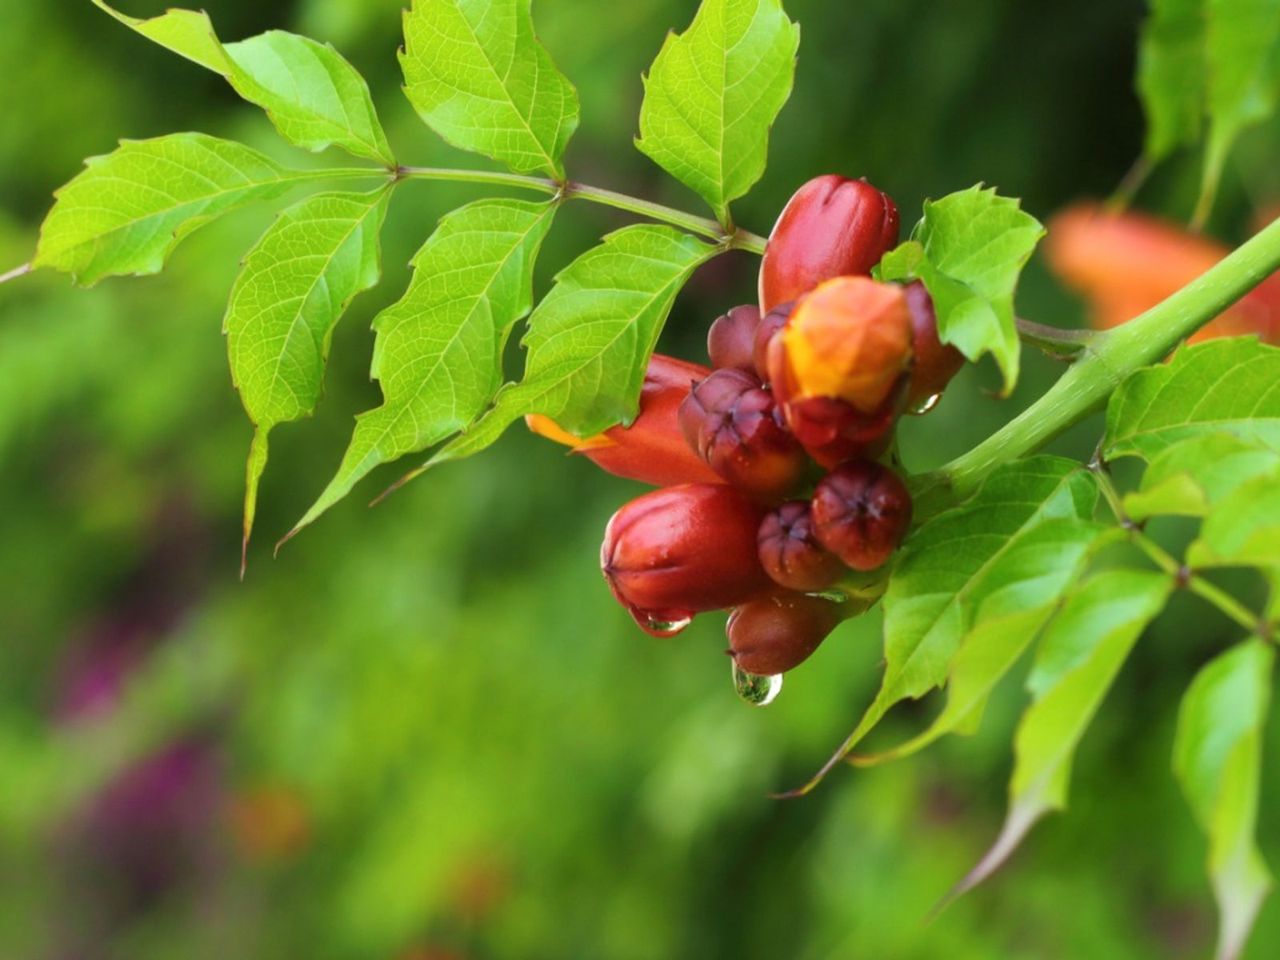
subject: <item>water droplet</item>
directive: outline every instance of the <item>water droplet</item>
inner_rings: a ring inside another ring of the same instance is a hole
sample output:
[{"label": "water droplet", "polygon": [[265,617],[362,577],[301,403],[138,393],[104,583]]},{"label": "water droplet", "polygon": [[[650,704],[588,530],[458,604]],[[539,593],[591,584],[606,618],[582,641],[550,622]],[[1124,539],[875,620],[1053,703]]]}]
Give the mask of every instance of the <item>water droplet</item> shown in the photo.
[{"label": "water droplet", "polygon": [[914,415],[922,415],[927,413],[936,407],[941,397],[940,393],[928,397],[910,409],[910,413]]},{"label": "water droplet", "polygon": [[776,699],[783,686],[783,676],[779,674],[768,676],[757,675],[742,670],[734,660],[732,664],[732,679],[736,694],[745,702],[755,706],[766,706]]},{"label": "water droplet", "polygon": [[647,614],[642,611],[632,611],[633,618],[642,630],[654,637],[665,638],[675,636],[689,626],[693,619],[690,614],[673,620],[661,619],[652,615]]}]

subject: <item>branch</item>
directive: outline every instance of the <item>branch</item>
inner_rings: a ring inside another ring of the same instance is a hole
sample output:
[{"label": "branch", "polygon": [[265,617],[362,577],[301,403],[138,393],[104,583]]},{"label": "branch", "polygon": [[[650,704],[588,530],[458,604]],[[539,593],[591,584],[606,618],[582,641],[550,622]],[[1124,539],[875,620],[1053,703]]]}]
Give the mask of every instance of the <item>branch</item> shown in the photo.
[{"label": "branch", "polygon": [[1198,278],[1145,313],[1114,329],[1092,335],[1082,352],[1082,356],[1036,403],[976,447],[945,465],[933,478],[959,496],[972,492],[992,470],[1004,463],[1028,455],[1104,405],[1110,394],[1135,370],[1162,360],[1183,340],[1203,327],[1280,267],[1280,219],[1276,220]]},{"label": "branch", "polygon": [[759,254],[764,253],[766,238],[738,228],[729,233],[715,220],[606,189],[572,181],[562,184],[547,178],[492,171],[421,167],[400,167],[396,174],[398,178],[437,180],[478,183],[532,190],[563,200],[581,199],[627,211],[649,219],[675,226],[711,239],[728,249],[739,249]]},{"label": "branch", "polygon": [[1063,329],[1019,318],[1016,322],[1018,335],[1022,342],[1035,347],[1051,357],[1069,362],[1075,359],[1098,336],[1092,331]]}]

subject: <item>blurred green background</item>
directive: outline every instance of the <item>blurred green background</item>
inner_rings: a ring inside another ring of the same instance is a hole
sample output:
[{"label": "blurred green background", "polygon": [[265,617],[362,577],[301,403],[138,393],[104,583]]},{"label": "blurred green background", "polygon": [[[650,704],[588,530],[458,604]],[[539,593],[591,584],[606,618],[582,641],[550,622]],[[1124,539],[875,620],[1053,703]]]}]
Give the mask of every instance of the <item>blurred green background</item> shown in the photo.
[{"label": "blurred green background", "polygon": [[[74,290],[63,277],[37,275],[0,287],[0,958],[449,958],[1160,958],[1208,955],[1214,923],[1201,841],[1167,771],[1176,701],[1195,666],[1232,637],[1193,602],[1176,602],[1141,645],[1080,752],[1070,813],[1043,823],[1002,873],[929,924],[925,914],[993,840],[1003,814],[1010,732],[1023,696],[1017,679],[1000,690],[981,733],[874,771],[839,770],[808,799],[779,803],[765,794],[801,783],[846,733],[873,692],[880,655],[876,614],[843,627],[763,710],[735,700],[716,616],[669,642],[644,637],[610,599],[597,570],[598,537],[610,512],[638,490],[517,430],[485,456],[431,473],[371,512],[372,482],[271,559],[270,543],[302,513],[336,467],[355,413],[372,405],[369,319],[405,287],[408,259],[441,213],[480,193],[443,184],[406,183],[384,234],[385,282],[356,301],[335,337],[327,397],[315,419],[276,430],[246,582],[237,582],[240,491],[250,432],[228,376],[219,324],[238,259],[272,218],[266,208],[235,215],[186,241],[163,275]],[[823,171],[865,176],[894,195],[910,224],[924,198],[986,180],[1043,219],[1072,200],[1109,193],[1140,149],[1141,115],[1131,87],[1140,0],[1037,4],[1006,0],[789,0],[804,30],[796,90],[773,134],[769,173],[736,214],[761,233],[798,183]],[[52,190],[117,141],[192,128],[240,139],[303,164],[218,78],[145,43],[81,0],[0,0],[0,269],[27,260]],[[573,177],[696,210],[696,201],[631,148],[644,70],[669,28],[687,25],[693,0],[537,0],[538,31],[582,94],[583,123],[568,152]],[[366,74],[403,162],[474,164],[435,141],[401,96],[395,58],[402,0],[207,1],[226,40],[281,26],[333,42]],[[1017,396],[997,403],[986,366],[964,373],[937,411],[905,428],[908,463],[925,468],[973,444],[1042,390],[1059,368],[1032,356]],[[662,349],[700,359],[707,322],[754,290],[754,260],[738,253],[703,268],[677,304]],[[1224,188],[1214,232],[1238,243],[1256,206],[1278,199],[1273,129],[1246,137]],[[581,204],[561,217],[544,249],[538,284],[623,218]],[[1033,263],[1019,301],[1024,316],[1072,326],[1081,312]],[[1197,170],[1189,156],[1168,165],[1141,195],[1143,206],[1186,216]],[[1266,906],[1248,957],[1280,956],[1280,906]],[[899,708],[879,735],[887,745],[921,726],[934,702]],[[1099,429],[1093,421],[1059,442],[1060,450],[1086,456]],[[1263,812],[1263,849],[1278,859],[1280,822]],[[1269,766],[1262,810],[1280,797],[1280,764]],[[153,15],[165,4],[136,0],[127,12]]]}]

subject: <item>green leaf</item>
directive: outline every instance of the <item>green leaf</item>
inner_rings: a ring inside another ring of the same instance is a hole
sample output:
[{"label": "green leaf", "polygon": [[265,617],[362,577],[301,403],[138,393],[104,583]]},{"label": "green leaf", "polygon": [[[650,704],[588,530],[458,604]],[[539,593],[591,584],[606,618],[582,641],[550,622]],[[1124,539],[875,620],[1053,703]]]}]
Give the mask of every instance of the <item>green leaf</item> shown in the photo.
[{"label": "green leaf", "polygon": [[1206,82],[1206,23],[1203,0],[1152,0],[1150,13],[1144,23],[1139,42],[1137,83],[1147,120],[1144,154],[1149,163],[1156,163],[1180,146],[1198,142],[1202,131]]},{"label": "green leaf", "polygon": [[1115,569],[1098,573],[1072,592],[1044,634],[1027,684],[1034,700],[1021,718],[1015,737],[1015,766],[1010,785],[1010,803],[1004,826],[992,848],[952,893],[957,896],[986,879],[1013,851],[1033,825],[1046,813],[1066,807],[1071,764],[1079,742],[1137,639],[1163,608],[1174,585],[1168,576],[1146,571]]},{"label": "green leaf", "polygon": [[[1008,572],[1019,569],[1017,558],[1004,567],[1004,558],[1020,551],[1039,526],[1054,519],[1091,520],[1099,494],[1094,476],[1075,462],[1045,455],[1004,465],[991,474],[975,496],[966,503],[931,518],[910,535],[900,553],[884,598],[886,668],[878,693],[851,734],[830,761],[802,790],[810,789],[869,732],[895,703],[907,698],[917,698],[944,682],[963,637],[972,628],[980,604],[1004,587],[1025,590],[1034,598],[1035,578],[1024,584]],[[1034,541],[1026,556],[1035,557]]]},{"label": "green leaf", "polygon": [[769,130],[792,90],[800,27],[789,20],[779,0],[703,0],[689,29],[681,35],[669,34],[645,79],[645,93],[640,115],[637,148],[708,201],[723,224],[730,224],[729,202],[747,193],[765,171]]},{"label": "green leaf", "polygon": [[141,141],[124,140],[112,154],[87,159],[85,170],[56,192],[56,202],[42,225],[34,266],[49,267],[71,273],[77,282],[88,286],[109,275],[158,273],[171,250],[187,235],[221,214],[254,201],[277,198],[295,183],[315,179],[322,174],[288,171],[265,156],[241,144],[196,133],[182,133]]},{"label": "green leaf", "polygon": [[647,364],[675,298],[696,267],[718,253],[719,249],[663,225],[634,225],[609,234],[602,244],[584,253],[556,276],[556,285],[532,314],[523,342],[529,352],[522,382],[508,385],[499,392],[492,410],[468,431],[451,442],[411,477],[432,465],[472,455],[492,444],[513,421],[527,414],[544,414],[575,436],[591,436],[618,422],[629,422],[635,414]]},{"label": "green leaf", "polygon": [[1243,482],[1213,507],[1202,525],[1199,538],[1189,547],[1186,557],[1187,563],[1194,568],[1221,566],[1256,566],[1273,569],[1280,568],[1280,468]]},{"label": "green leaf", "polygon": [[472,203],[447,214],[412,260],[414,274],[402,299],[376,316],[372,376],[379,380],[385,402],[357,417],[352,439],[334,478],[291,532],[291,536],[345,496],[371,469],[409,453],[421,451],[469,425],[493,396],[501,380],[501,357],[511,328],[532,306],[532,269],[557,208],[555,204],[490,198]]},{"label": "green leaf", "polygon": [[1169,362],[1139,370],[1128,378],[1112,396],[1108,406],[1104,453],[1109,458],[1133,455],[1150,459],[1170,445],[1208,433],[1231,433],[1256,446],[1280,451],[1280,348],[1264,345],[1251,337],[1220,339],[1181,348]]},{"label": "green leaf", "polygon": [[1220,911],[1217,957],[1222,960],[1239,956],[1258,910],[1272,883],[1255,841],[1263,732],[1269,701],[1274,652],[1268,644],[1257,638],[1245,641],[1217,656],[1200,671],[1185,694],[1180,708],[1174,746],[1173,768],[1196,818],[1209,838],[1209,871]]},{"label": "green leaf", "polygon": [[1045,230],[1035,218],[1021,210],[1019,200],[998,196],[994,188],[983,190],[980,185],[924,204],[924,216],[914,228],[911,239],[886,255],[878,269],[883,280],[921,279],[933,298],[941,341],[956,346],[971,362],[990,352],[1002,372],[1005,396],[1013,390],[1019,372],[1020,352],[1013,302],[1019,275]]},{"label": "green leaf", "polygon": [[354,295],[377,284],[380,275],[379,236],[391,191],[385,188],[367,194],[329,193],[312,196],[285,210],[247,255],[232,291],[223,325],[233,380],[256,430],[247,471],[244,516],[244,542],[247,547],[254,517],[257,487],[268,457],[268,434],[274,425],[309,415],[319,401],[332,330]]},{"label": "green leaf", "polygon": [[119,13],[101,0],[93,0],[95,5],[148,39],[224,77],[244,99],[264,109],[282,136],[297,145],[315,152],[335,144],[353,154],[395,167],[395,160],[376,113],[366,82],[350,63],[330,46],[299,35],[275,30],[239,42],[222,45],[206,13],[174,8],[152,19],[142,20]]},{"label": "green leaf", "polygon": [[909,755],[952,731],[976,729],[991,691],[1020,658],[1052,616],[1065,593],[1073,586],[1105,533],[1116,529],[1072,517],[1046,520],[1023,535],[1008,550],[993,561],[984,579],[982,599],[952,661],[947,683],[948,697],[945,709],[925,731],[895,749],[873,755],[851,758],[855,764],[866,765]]},{"label": "green leaf", "polygon": [[1229,433],[1204,433],[1170,445],[1154,456],[1143,476],[1138,490],[1124,497],[1125,511],[1132,520],[1141,521],[1156,515],[1206,516],[1212,506],[1251,478],[1280,469],[1280,452],[1256,445]]},{"label": "green leaf", "polygon": [[1244,129],[1271,116],[1276,106],[1277,90],[1280,85],[1280,3],[1275,0],[1205,0],[1205,13],[1207,17],[1206,48],[1209,66],[1207,100],[1209,131],[1205,157],[1201,205],[1206,209],[1214,194],[1231,147]]},{"label": "green leaf", "polygon": [[562,75],[535,36],[529,0],[415,0],[403,19],[405,42],[400,58],[408,99],[426,123],[449,144],[494,158],[518,173],[542,171],[561,181],[564,176],[562,156],[579,120],[578,96],[572,84]]}]

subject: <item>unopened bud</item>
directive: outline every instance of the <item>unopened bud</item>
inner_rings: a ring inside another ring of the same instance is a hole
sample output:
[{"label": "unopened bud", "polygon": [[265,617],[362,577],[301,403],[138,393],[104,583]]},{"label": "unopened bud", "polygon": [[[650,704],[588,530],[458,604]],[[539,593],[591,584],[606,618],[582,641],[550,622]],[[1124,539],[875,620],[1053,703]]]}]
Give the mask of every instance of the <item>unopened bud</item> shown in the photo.
[{"label": "unopened bud", "polygon": [[885,563],[902,540],[910,525],[912,506],[909,493],[899,477],[886,467],[871,461],[854,461],[842,465],[825,477],[817,486],[811,505],[813,531],[818,541],[851,568],[858,571],[871,571]]},{"label": "unopened bud", "polygon": [[728,620],[726,631],[730,644],[729,652],[739,667],[749,673],[766,676],[783,673],[797,666],[810,656],[843,619],[842,605],[827,599],[799,594],[777,594],[754,600],[735,609]]},{"label": "unopened bud", "polygon": [[794,489],[802,478],[807,464],[803,449],[779,421],[774,398],[753,375],[738,369],[720,369],[695,385],[681,406],[680,423],[689,444],[718,475],[741,489],[760,497],[780,497]]},{"label": "unopened bud", "polygon": [[761,524],[758,535],[759,558],[765,571],[775,583],[792,590],[807,592],[821,591],[836,583],[846,571],[842,562],[819,543],[813,532],[810,505],[807,501],[791,501],[782,505],[768,514]]},{"label": "unopened bud", "polygon": [[763,510],[734,488],[721,484],[691,484],[652,491],[622,506],[607,524],[601,555],[602,571],[614,595],[643,627],[660,635],[674,632],[698,612],[735,606],[759,595],[771,585],[757,558],[756,537]]},{"label": "unopened bud", "polygon": [[923,284],[917,281],[906,286],[903,291],[911,317],[913,333],[913,359],[907,403],[908,408],[917,408],[942,393],[946,386],[965,363],[965,356],[953,346],[942,344],[939,339],[935,312],[932,300]]},{"label": "unopened bud", "polygon": [[761,320],[760,310],[755,305],[741,305],[733,308],[715,320],[709,329],[707,349],[712,366],[716,368],[735,368],[750,372],[754,370],[754,354],[755,336]]},{"label": "unopened bud", "polygon": [[899,229],[898,211],[891,198],[863,180],[851,180],[835,175],[824,175],[805,183],[790,199],[771,232],[761,266],[759,281],[760,308],[766,311],[781,303],[797,299],[823,282],[839,276],[866,275],[896,243]]}]

